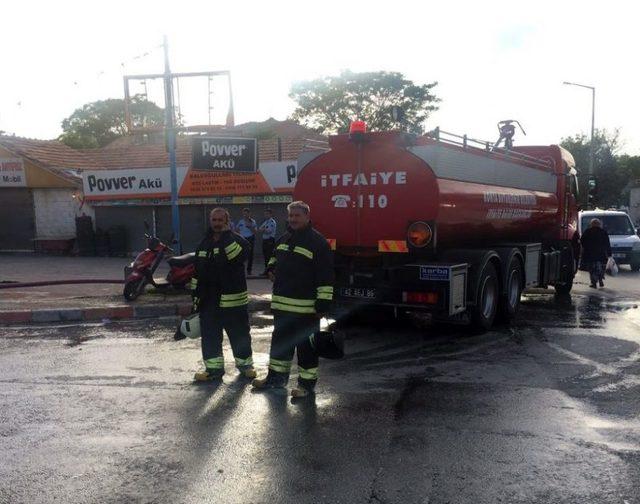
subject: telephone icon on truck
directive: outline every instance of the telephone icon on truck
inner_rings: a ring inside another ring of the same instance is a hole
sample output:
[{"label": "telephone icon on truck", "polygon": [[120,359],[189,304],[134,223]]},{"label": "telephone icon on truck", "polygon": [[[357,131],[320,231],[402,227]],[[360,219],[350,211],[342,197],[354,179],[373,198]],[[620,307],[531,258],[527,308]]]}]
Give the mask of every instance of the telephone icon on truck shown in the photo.
[{"label": "telephone icon on truck", "polygon": [[349,203],[351,199],[350,196],[346,195],[335,195],[331,197],[332,202],[334,202],[334,207],[337,208],[347,208]]}]

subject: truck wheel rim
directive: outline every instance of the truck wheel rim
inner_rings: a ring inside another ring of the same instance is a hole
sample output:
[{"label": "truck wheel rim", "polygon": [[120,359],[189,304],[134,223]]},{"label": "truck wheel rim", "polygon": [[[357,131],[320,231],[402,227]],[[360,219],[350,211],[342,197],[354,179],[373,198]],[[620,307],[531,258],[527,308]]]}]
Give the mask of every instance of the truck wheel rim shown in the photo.
[{"label": "truck wheel rim", "polygon": [[520,284],[517,270],[513,269],[511,273],[509,280],[508,287],[508,295],[509,303],[512,308],[516,306],[518,301],[519,295],[519,284]]},{"label": "truck wheel rim", "polygon": [[483,317],[487,319],[491,317],[495,304],[495,285],[494,281],[490,277],[486,277],[484,281],[482,292],[482,311]]}]

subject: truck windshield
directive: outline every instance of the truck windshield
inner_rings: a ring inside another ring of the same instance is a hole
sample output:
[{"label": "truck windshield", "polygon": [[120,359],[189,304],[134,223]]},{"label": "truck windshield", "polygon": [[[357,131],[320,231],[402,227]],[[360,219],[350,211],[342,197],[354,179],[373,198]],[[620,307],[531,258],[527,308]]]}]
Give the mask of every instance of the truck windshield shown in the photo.
[{"label": "truck windshield", "polygon": [[586,230],[589,226],[590,222],[593,218],[597,218],[602,222],[603,228],[607,231],[609,235],[632,235],[636,233],[628,216],[624,215],[613,215],[595,216],[582,216],[582,231]]}]

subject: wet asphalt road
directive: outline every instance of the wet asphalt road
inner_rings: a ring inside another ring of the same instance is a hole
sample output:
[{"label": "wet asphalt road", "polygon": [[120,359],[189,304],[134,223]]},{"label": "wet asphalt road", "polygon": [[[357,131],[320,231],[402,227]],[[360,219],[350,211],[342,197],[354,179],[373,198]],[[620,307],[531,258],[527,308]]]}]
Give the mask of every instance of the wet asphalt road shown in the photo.
[{"label": "wet asphalt road", "polygon": [[[234,503],[640,503],[640,275],[625,273],[600,290],[590,291],[582,279],[571,299],[556,301],[549,292],[526,295],[518,321],[477,337],[455,328],[425,328],[415,324],[354,327],[349,330],[348,358],[337,362],[323,361],[317,399],[294,403],[284,394],[256,393],[231,370],[231,353],[226,353],[228,373],[220,386],[191,384],[192,373],[200,366],[198,342],[173,342],[173,319],[74,326],[0,327],[0,503],[196,503],[207,502]],[[254,355],[261,368],[267,363],[270,318],[258,313],[254,319]]]}]

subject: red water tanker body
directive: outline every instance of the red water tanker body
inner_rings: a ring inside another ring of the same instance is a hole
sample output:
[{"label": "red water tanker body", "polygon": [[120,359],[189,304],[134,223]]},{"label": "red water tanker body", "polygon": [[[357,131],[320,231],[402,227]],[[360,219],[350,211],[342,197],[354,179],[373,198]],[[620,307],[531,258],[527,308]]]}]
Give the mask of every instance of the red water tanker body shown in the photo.
[{"label": "red water tanker body", "polygon": [[[359,300],[396,306],[416,305],[406,301],[408,292],[431,292],[438,301],[432,308],[453,315],[471,309],[483,300],[476,299],[477,292],[465,292],[464,310],[450,306],[452,285],[443,291],[444,280],[427,273],[428,268],[443,268],[440,277],[448,276],[450,285],[454,273],[451,266],[466,265],[464,280],[468,289],[478,290],[474,278],[488,262],[495,269],[497,297],[514,296],[507,285],[515,267],[519,294],[526,286],[550,284],[570,289],[574,271],[577,215],[575,171],[571,155],[559,146],[519,147],[508,150],[495,148],[488,143],[482,148],[471,146],[465,137],[447,141],[440,137],[416,137],[399,131],[330,137],[330,151],[301,158],[294,197],[310,203],[314,225],[335,245],[338,283],[345,300]],[[423,277],[414,279],[406,272],[417,269]],[[350,295],[364,290],[370,294],[366,296]]]}]

